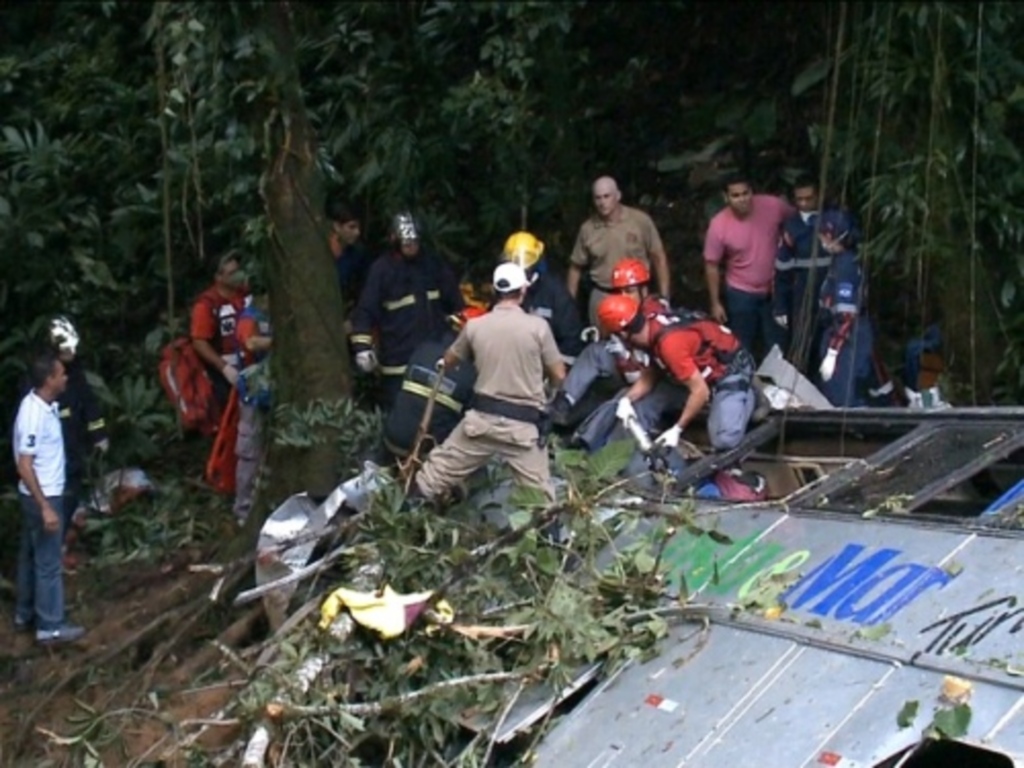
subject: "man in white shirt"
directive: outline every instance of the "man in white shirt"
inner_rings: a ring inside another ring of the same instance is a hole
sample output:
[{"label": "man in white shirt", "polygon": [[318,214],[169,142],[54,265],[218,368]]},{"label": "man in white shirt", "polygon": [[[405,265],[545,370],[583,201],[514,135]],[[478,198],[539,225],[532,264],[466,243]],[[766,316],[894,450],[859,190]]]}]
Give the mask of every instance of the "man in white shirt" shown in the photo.
[{"label": "man in white shirt", "polygon": [[30,371],[32,390],[23,398],[15,421],[13,441],[15,463],[20,480],[18,486],[20,506],[23,512],[17,575],[16,629],[28,630],[34,626],[37,643],[47,645],[72,642],[85,635],[83,628],[65,623],[62,564],[63,518],[62,504],[65,481],[65,454],[58,402],[67,385],[67,374],[63,364],[53,352],[46,351],[33,361]]}]

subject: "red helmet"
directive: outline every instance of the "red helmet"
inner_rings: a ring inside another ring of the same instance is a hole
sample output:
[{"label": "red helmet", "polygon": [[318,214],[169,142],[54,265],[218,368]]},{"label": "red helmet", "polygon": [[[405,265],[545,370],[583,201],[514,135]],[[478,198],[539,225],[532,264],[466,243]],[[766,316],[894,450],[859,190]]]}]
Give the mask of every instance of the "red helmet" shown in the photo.
[{"label": "red helmet", "polygon": [[624,258],[615,265],[612,274],[612,288],[618,290],[647,284],[650,280],[650,273],[648,267],[640,260],[633,258]]},{"label": "red helmet", "polygon": [[612,294],[604,298],[597,307],[597,317],[602,329],[609,333],[636,332],[642,326],[643,318],[639,304],[634,298],[621,294]]}]

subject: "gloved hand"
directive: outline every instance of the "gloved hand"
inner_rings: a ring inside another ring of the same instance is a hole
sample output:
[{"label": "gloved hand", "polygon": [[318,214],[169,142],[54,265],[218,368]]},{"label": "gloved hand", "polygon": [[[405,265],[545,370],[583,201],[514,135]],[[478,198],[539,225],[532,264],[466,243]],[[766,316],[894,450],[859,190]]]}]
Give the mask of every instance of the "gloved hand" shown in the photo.
[{"label": "gloved hand", "polygon": [[109,439],[105,438],[104,439],[95,444],[95,449],[101,454],[105,455],[108,451],[110,446]]},{"label": "gloved hand", "polygon": [[777,324],[783,328],[788,328],[788,316],[784,314],[774,315],[774,320]]},{"label": "gloved hand", "polygon": [[600,337],[599,329],[595,326],[588,326],[582,332],[580,338],[585,343],[595,343]]},{"label": "gloved hand", "polygon": [[222,373],[225,378],[232,386],[236,386],[239,376],[239,372],[237,368],[227,363],[221,370]]},{"label": "gloved hand", "polygon": [[355,357],[355,361],[358,368],[365,373],[372,373],[377,367],[377,360],[374,350],[364,350],[357,353]]},{"label": "gloved hand", "polygon": [[838,349],[829,348],[824,359],[819,368],[819,372],[823,381],[827,382],[831,380],[835,372],[838,354]]},{"label": "gloved hand", "polygon": [[629,352],[624,343],[618,336],[610,336],[605,343],[605,347],[608,352],[617,357],[624,358],[628,356]]},{"label": "gloved hand", "polygon": [[678,448],[683,429],[678,424],[676,424],[664,432],[655,440],[654,445],[660,447],[666,447],[672,449]]},{"label": "gloved hand", "polygon": [[637,415],[630,399],[624,396],[618,400],[616,407],[616,418],[624,424],[631,419],[636,419]]}]

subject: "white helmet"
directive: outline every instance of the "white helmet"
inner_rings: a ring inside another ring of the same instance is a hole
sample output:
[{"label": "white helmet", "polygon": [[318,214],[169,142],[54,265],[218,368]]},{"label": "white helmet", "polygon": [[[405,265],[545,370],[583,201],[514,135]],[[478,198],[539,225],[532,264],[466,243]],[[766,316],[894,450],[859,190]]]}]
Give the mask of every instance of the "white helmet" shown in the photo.
[{"label": "white helmet", "polygon": [[76,353],[80,338],[78,333],[72,322],[65,316],[56,316],[50,321],[49,328],[49,334],[51,342],[60,352]]},{"label": "white helmet", "polygon": [[525,271],[518,263],[510,262],[504,262],[497,266],[493,274],[493,287],[500,294],[512,293],[527,287],[530,283]]}]

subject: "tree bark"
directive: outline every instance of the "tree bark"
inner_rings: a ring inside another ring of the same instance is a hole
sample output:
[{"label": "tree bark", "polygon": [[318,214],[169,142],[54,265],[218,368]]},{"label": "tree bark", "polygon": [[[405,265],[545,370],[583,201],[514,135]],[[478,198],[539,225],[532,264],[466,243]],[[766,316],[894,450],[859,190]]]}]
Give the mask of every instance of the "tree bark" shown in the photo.
[{"label": "tree bark", "polygon": [[[271,359],[275,405],[304,408],[317,401],[335,403],[351,394],[343,325],[342,300],[328,246],[324,207],[324,181],[317,163],[317,141],[305,107],[297,63],[290,5],[287,1],[265,3],[261,10],[263,30],[271,44],[269,65],[273,80],[264,123],[270,150],[260,187],[271,233],[266,265],[274,343]],[[251,516],[261,522],[269,508],[295,492],[307,491],[314,497],[325,496],[336,486],[339,457],[332,425],[313,427],[313,445],[301,448],[270,444],[268,457],[269,483],[257,513]]]}]

